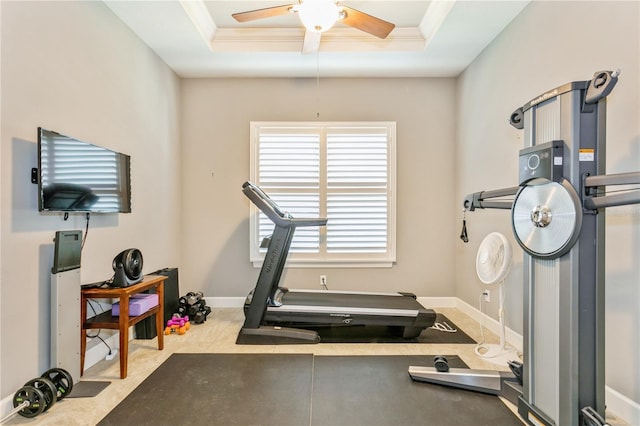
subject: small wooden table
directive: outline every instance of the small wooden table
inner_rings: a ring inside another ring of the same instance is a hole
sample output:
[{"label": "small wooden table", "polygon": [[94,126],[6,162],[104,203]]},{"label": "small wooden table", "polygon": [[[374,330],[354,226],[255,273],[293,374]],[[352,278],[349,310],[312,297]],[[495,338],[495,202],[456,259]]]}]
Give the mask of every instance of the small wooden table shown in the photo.
[{"label": "small wooden table", "polygon": [[[113,329],[119,331],[120,357],[120,378],[124,379],[127,375],[128,343],[129,339],[129,327],[155,314],[158,343],[158,349],[163,351],[164,343],[163,325],[164,313],[164,282],[168,277],[160,275],[146,275],[141,282],[127,287],[117,288],[108,287],[104,288],[89,288],[81,290],[81,363],[80,374],[83,375],[86,347],[86,329]],[[138,316],[129,317],[129,306],[130,296],[140,293],[154,287],[158,296],[158,305]],[[87,299],[95,299],[119,299],[120,309],[119,316],[113,316],[111,311],[104,312],[91,318],[87,319]]]}]

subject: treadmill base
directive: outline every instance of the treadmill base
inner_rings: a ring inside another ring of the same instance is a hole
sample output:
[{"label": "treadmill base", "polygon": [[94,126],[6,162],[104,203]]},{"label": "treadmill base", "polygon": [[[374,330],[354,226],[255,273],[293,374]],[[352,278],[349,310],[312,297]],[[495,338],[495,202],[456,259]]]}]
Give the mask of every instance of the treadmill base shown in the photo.
[{"label": "treadmill base", "polygon": [[320,338],[316,331],[293,328],[289,328],[277,326],[261,326],[258,328],[247,328],[243,327],[240,331],[235,344],[267,345],[276,344],[315,344],[320,342]]}]

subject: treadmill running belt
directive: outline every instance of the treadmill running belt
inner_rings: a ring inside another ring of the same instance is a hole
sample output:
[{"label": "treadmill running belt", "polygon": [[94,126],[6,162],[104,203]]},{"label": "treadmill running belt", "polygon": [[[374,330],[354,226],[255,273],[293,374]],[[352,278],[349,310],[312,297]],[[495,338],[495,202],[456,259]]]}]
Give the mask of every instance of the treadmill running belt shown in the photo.
[{"label": "treadmill running belt", "polygon": [[424,307],[411,296],[395,295],[392,294],[388,295],[360,293],[337,293],[326,291],[312,291],[308,292],[304,291],[288,291],[282,299],[282,303],[286,305],[307,306],[314,306],[368,308],[387,309],[424,310]]}]

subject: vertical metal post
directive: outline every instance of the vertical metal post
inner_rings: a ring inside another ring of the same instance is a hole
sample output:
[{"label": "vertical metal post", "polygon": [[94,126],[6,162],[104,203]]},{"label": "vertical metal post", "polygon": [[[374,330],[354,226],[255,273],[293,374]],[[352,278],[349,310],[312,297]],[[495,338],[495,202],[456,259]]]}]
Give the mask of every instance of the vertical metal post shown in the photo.
[{"label": "vertical metal post", "polygon": [[[523,265],[525,269],[524,342],[525,367],[523,374],[524,387],[519,409],[521,416],[533,425],[579,425],[581,408],[591,406],[604,418],[604,215],[596,212],[584,212],[579,239],[569,252],[559,258],[551,260],[537,258],[525,253]],[[556,139],[564,141],[566,148],[563,167],[563,175],[580,195],[584,174],[601,175],[605,173],[605,100],[585,107],[584,102],[587,82],[577,82],[557,89],[542,101],[525,111],[525,147],[534,146]]]}]

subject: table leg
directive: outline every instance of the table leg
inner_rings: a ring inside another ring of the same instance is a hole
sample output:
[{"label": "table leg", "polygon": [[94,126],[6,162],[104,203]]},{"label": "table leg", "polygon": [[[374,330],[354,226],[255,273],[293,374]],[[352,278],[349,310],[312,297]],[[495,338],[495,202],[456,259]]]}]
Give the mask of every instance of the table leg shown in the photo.
[{"label": "table leg", "polygon": [[164,281],[161,281],[158,285],[156,291],[158,296],[159,306],[159,311],[155,314],[156,318],[156,329],[158,340],[158,349],[163,351],[164,345]]},{"label": "table leg", "polygon": [[84,327],[84,322],[86,321],[87,307],[87,301],[85,297],[81,295],[81,307],[80,330],[80,341],[81,345],[80,356],[80,375],[82,376],[83,374],[85,358],[86,346],[86,338],[87,340],[86,333]]},{"label": "table leg", "polygon": [[127,377],[128,344],[129,303],[129,296],[125,294],[120,297],[120,304],[119,327],[120,352],[119,356],[120,362],[120,378],[123,379]]}]

